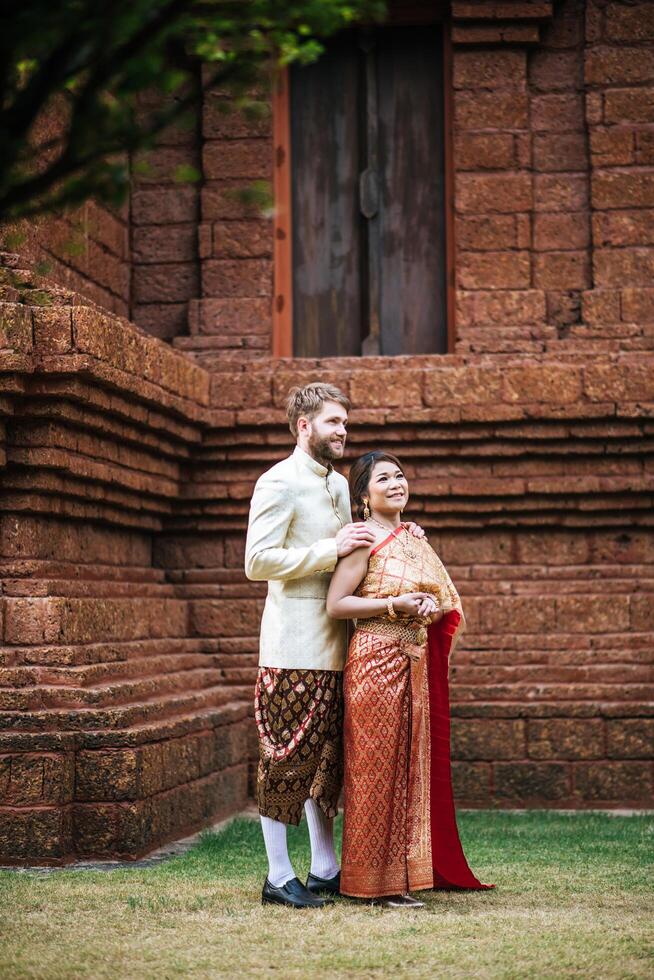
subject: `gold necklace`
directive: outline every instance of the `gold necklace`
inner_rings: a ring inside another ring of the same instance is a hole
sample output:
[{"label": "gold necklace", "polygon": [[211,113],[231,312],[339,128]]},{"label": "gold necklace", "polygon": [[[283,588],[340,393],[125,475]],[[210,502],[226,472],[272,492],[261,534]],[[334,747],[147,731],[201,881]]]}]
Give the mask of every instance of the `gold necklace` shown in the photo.
[{"label": "gold necklace", "polygon": [[373,517],[369,517],[368,520],[388,532],[391,533],[395,532],[401,525],[396,528],[390,527],[383,524]]},{"label": "gold necklace", "polygon": [[396,537],[400,542],[405,558],[415,559],[419,556],[409,540],[410,536],[408,532],[404,528],[405,534],[401,536],[396,534],[397,531],[403,529],[401,524],[396,528],[390,528],[386,525],[383,524],[371,516],[368,520]]}]

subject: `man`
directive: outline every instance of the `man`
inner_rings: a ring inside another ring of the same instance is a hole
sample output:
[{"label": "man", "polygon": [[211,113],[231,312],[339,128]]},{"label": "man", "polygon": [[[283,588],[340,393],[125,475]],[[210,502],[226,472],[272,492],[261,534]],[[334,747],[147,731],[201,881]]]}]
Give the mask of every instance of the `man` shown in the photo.
[{"label": "man", "polygon": [[[255,715],[261,745],[256,792],[270,869],[262,893],[262,902],[301,907],[319,907],[331,900],[319,897],[319,892],[338,893],[339,867],[333,844],[333,824],[342,782],[342,708],[341,675],[346,653],[346,624],[327,617],[326,597],[331,575],[339,557],[373,541],[374,535],[363,523],[351,523],[348,483],[332,466],[344,453],[349,400],[337,387],[316,383],[291,390],[287,403],[289,426],[298,443],[292,455],[265,472],[256,484],[250,510],[245,563],[247,578],[268,581],[268,592],[261,625],[259,667],[255,695]],[[288,855],[285,825],[299,822],[304,806],[311,839],[311,870],[306,887],[297,879]]]},{"label": "man", "polygon": [[[326,613],[326,597],[332,573],[339,558],[373,542],[375,534],[363,523],[352,523],[347,480],[333,470],[333,463],[344,455],[350,401],[336,386],[315,383],[291,390],[286,404],[289,426],[298,443],[292,455],[273,466],[259,478],[252,497],[246,546],[245,570],[249,580],[268,581],[268,593],[261,624],[259,668],[255,693],[255,713],[260,745],[257,785],[257,798],[269,866],[261,902],[296,907],[320,907],[334,900],[320,896],[338,894],[340,872],[333,842],[333,825],[342,783],[342,676],[347,644],[346,622],[331,619]],[[296,876],[287,851],[286,824],[298,824],[305,808],[311,843],[311,870],[305,887]]]}]

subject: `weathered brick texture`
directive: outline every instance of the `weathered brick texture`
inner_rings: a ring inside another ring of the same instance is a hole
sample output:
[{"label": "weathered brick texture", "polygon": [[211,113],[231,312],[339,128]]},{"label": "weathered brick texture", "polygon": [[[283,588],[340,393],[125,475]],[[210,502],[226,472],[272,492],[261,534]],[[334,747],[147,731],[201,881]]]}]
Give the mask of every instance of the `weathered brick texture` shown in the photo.
[{"label": "weathered brick texture", "polygon": [[[454,204],[459,232],[463,219],[474,220],[482,231],[498,212],[513,223],[513,236],[507,223],[494,248],[485,235],[457,234],[458,309],[475,306],[474,322],[464,315],[457,318],[456,351],[506,352],[518,349],[536,351],[549,349],[581,323],[582,295],[591,285],[588,151],[583,111],[583,4],[572,1],[558,7],[553,23],[542,28],[537,48],[501,51],[496,47],[454,49],[455,133],[454,164],[457,174]],[[539,298],[542,315],[534,317],[528,306],[512,320],[499,320],[494,312],[502,292]],[[477,148],[479,161],[475,164],[472,148]]]},{"label": "weathered brick texture", "polygon": [[[201,156],[198,128],[188,124],[188,118],[184,124],[171,126],[158,138],[156,148],[132,160],[133,183],[131,195],[131,261],[132,275],[130,297],[131,318],[140,326],[155,336],[169,340],[187,334],[189,303],[200,295],[198,236],[199,202],[200,191],[197,183],[184,183],[179,175],[190,170],[201,173]],[[142,110],[145,115],[157,107],[157,99],[151,95],[142,98]]]},{"label": "weathered brick texture", "polygon": [[113,209],[90,200],[77,210],[68,212],[64,215],[22,222],[0,228],[0,241],[15,249],[17,241],[24,258],[64,287],[78,292],[106,310],[125,316],[130,313],[130,269],[129,206]]},{"label": "weathered brick texture", "polygon": [[[9,257],[5,271],[1,317],[3,398],[0,411],[12,421],[2,428],[3,491],[0,524],[0,631],[0,861],[66,861],[80,855],[136,855],[243,806],[247,796],[252,743],[249,698],[238,655],[229,657],[217,638],[192,625],[190,596],[181,595],[154,560],[154,544],[184,487],[183,469],[212,417],[220,423],[222,412],[209,413],[209,379],[205,370],[128,323],[91,306],[81,297],[21,269],[17,257]],[[223,598],[208,604],[209,620]],[[180,555],[171,540],[171,563]],[[221,541],[219,565],[225,560]]]},{"label": "weathered brick texture", "polygon": [[[651,657],[654,544],[646,517],[651,489],[649,423],[654,397],[651,366],[635,353],[592,360],[533,355],[529,359],[447,356],[240,363],[205,354],[200,364],[20,269],[11,258],[6,288],[1,318],[5,401],[3,504],[0,684],[0,838],[3,860],[62,862],[81,855],[136,855],[242,805],[251,790],[256,747],[250,706],[264,588],[243,579],[243,543],[251,487],[261,471],[290,449],[282,408],[289,385],[319,377],[339,383],[355,401],[350,455],[379,444],[398,449],[412,487],[411,514],[424,525],[461,591],[469,630],[451,669],[454,775],[458,800],[473,806],[643,806],[651,791],[650,748],[653,691]],[[547,312],[540,291],[496,290],[496,317]],[[585,298],[594,316],[615,308],[617,290],[599,290]],[[256,314],[255,299],[242,299],[243,316]],[[632,290],[631,303],[647,303],[647,292]],[[464,308],[473,322],[477,309],[472,299]]]},{"label": "weathered brick texture", "polygon": [[220,351],[245,351],[256,356],[270,355],[271,346],[272,252],[272,221],[263,219],[256,206],[248,203],[242,192],[255,181],[270,181],[272,174],[271,110],[264,95],[260,96],[259,113],[247,115],[234,109],[225,93],[215,89],[207,92],[204,99],[202,125],[204,182],[201,200],[201,221],[199,229],[201,276],[201,294],[191,305],[189,322],[190,338],[178,343],[185,349],[212,349]]},{"label": "weathered brick texture", "polygon": [[[256,477],[291,449],[282,407],[289,386],[320,378],[340,385],[354,401],[348,458],[377,445],[398,451],[411,485],[410,515],[423,524],[462,594],[469,629],[451,667],[454,777],[457,802],[474,806],[650,806],[652,787],[654,537],[651,530],[654,298],[652,252],[652,6],[615,0],[563,0],[559,3],[453,3],[456,347],[448,356],[271,361],[272,226],[234,192],[271,171],[271,120],[231,112],[223,93],[209,94],[202,107],[202,133],[170,132],[155,152],[150,174],[135,175],[128,224],[115,216],[97,232],[99,251],[88,246],[83,274],[55,264],[53,285],[8,256],[0,282],[0,466],[3,472],[0,529],[0,852],[2,860],[64,862],[80,855],[137,855],[240,807],[251,789],[256,743],[250,708],[264,587],[246,581],[241,570],[249,499]],[[204,171],[201,189],[174,181],[174,168],[193,161]],[[140,328],[175,341],[177,351],[122,319],[130,305]]]}]

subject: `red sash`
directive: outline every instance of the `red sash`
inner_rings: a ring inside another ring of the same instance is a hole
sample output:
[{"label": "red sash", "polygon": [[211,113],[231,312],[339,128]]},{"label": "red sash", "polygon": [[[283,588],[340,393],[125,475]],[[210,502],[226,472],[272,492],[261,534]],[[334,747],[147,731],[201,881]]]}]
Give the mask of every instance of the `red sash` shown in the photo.
[{"label": "red sash", "polygon": [[458,834],[451,779],[450,744],[450,719],[448,669],[448,659],[453,637],[461,617],[459,611],[453,610],[428,628],[428,674],[430,709],[431,749],[431,768],[430,775],[432,862],[434,875],[434,887],[442,889],[488,889],[496,886],[481,883],[472,872],[466,860]]}]

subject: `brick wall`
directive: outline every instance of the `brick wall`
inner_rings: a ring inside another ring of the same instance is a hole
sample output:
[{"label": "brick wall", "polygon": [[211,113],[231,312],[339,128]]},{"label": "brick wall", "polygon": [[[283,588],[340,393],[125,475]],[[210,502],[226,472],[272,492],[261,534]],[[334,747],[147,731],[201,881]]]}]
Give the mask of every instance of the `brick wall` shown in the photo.
[{"label": "brick wall", "polygon": [[[654,544],[650,516],[651,472],[649,407],[654,399],[652,363],[635,354],[587,362],[581,356],[563,363],[547,355],[508,359],[439,357],[303,360],[213,369],[212,406],[233,412],[236,424],[216,432],[193,469],[194,503],[203,510],[203,528],[229,543],[230,562],[243,541],[233,531],[245,528],[250,489],[258,474],[290,449],[281,406],[289,385],[320,378],[339,383],[354,401],[348,458],[380,445],[399,453],[411,486],[409,514],[424,526],[459,588],[469,626],[452,668],[453,750],[457,802],[474,806],[646,806],[654,788],[649,741],[654,730],[654,678],[651,653]],[[222,622],[213,589],[224,573],[192,559],[175,572],[195,585],[197,623],[210,636]],[[243,623],[238,652],[253,669],[258,638]]]},{"label": "brick wall", "polygon": [[469,627],[452,671],[456,791],[459,804],[501,806],[643,806],[651,799],[653,771],[649,753],[654,712],[651,658],[654,545],[650,522],[653,389],[651,364],[634,353],[562,362],[543,354],[514,359],[443,357],[226,364],[210,373],[157,340],[14,267],[2,308],[3,464],[1,544],[3,645],[0,655],[0,852],[5,860],[61,861],[90,854],[134,856],[244,804],[254,752],[251,700],[264,588],[245,580],[241,567],[249,498],[258,474],[291,449],[281,406],[289,384],[322,376],[340,383],[355,401],[349,457],[378,444],[397,450],[405,464],[412,491],[410,514],[424,525],[461,591]]},{"label": "brick wall", "polygon": [[652,285],[654,270],[654,157],[652,127],[654,120],[654,8],[650,3],[608,3],[595,0],[587,8],[585,79],[587,89],[586,112],[592,167],[591,189],[594,292],[587,296],[587,318],[596,333],[607,341],[622,337],[634,347],[651,346],[654,333],[654,292]]},{"label": "brick wall", "polygon": [[94,201],[89,201],[81,207],[56,216],[21,222],[3,227],[1,239],[20,251],[25,261],[62,286],[77,292],[104,309],[126,317],[130,313],[130,284],[129,205],[113,210]]},{"label": "brick wall", "polygon": [[0,862],[60,862],[88,855],[135,856],[242,807],[247,799],[252,736],[245,688],[226,679],[224,639],[205,640],[190,624],[189,603],[153,558],[157,536],[174,511],[190,455],[210,422],[209,379],[203,370],[156,339],[144,336],[129,323],[88,304],[82,297],[23,270],[14,256],[0,286],[0,467],[2,471],[0,545]]},{"label": "brick wall", "polygon": [[[72,290],[103,309],[130,318],[150,334],[166,339],[187,334],[189,301],[200,296],[198,250],[199,186],[182,172],[185,167],[200,173],[200,97],[198,92],[198,109],[159,134],[156,147],[129,160],[133,183],[127,202],[115,209],[90,199],[82,207],[39,219],[0,226],[0,247],[19,252],[26,263],[64,288]],[[141,95],[140,110],[144,117],[161,105],[155,93]],[[40,122],[40,138],[53,137],[58,122],[55,115]]]},{"label": "brick wall", "polygon": [[[179,329],[188,302],[190,335],[174,340],[180,351],[144,335],[97,295],[98,306],[9,259],[0,276],[0,464],[3,468],[0,538],[2,648],[0,652],[0,852],[4,860],[63,860],[93,854],[134,856],[243,805],[254,755],[251,697],[264,588],[243,578],[242,557],[249,499],[255,478],[291,449],[281,407],[289,385],[322,378],[344,386],[354,401],[349,457],[375,445],[395,449],[405,463],[412,490],[411,515],[424,525],[461,591],[469,627],[452,669],[453,748],[457,801],[472,806],[646,806],[652,795],[654,537],[651,524],[653,382],[651,343],[651,205],[647,157],[653,8],[649,4],[561,0],[549,22],[546,4],[521,4],[522,24],[485,18],[489,5],[456,3],[455,96],[456,105],[458,350],[443,357],[270,360],[270,227],[229,193],[244,181],[269,174],[270,123],[222,113],[219,93],[203,107],[204,158],[197,262],[190,247],[198,191],[172,182],[138,181],[132,197],[132,248],[139,251],[140,325],[165,336]],[[191,159],[194,144],[178,135],[161,148],[157,166]],[[175,292],[196,274],[197,292]]]},{"label": "brick wall", "polygon": [[[606,0],[562,0],[553,7],[550,3],[499,5],[460,3],[453,4],[454,211],[456,290],[456,353],[510,353],[640,350],[652,348],[651,235],[653,199],[651,173],[652,5]],[[275,149],[271,140],[271,113],[252,118],[235,108],[223,91],[205,92],[196,122],[171,128],[145,157],[152,172],[140,175],[136,166],[130,206],[117,216],[91,203],[72,219],[59,218],[31,231],[23,252],[29,259],[48,258],[54,279],[83,293],[107,309],[129,316],[147,331],[189,351],[250,360],[269,356],[272,344],[272,222],[237,195],[257,180],[271,180]],[[176,170],[186,164],[202,172],[202,187],[177,181]]]},{"label": "brick wall", "polygon": [[[214,371],[212,403],[235,413],[236,428],[228,427],[208,450],[210,461],[194,469],[194,500],[205,509],[202,526],[215,534],[216,556],[223,531],[233,563],[234,525],[244,527],[250,488],[258,473],[288,449],[280,408],[289,384],[322,376],[343,385],[354,399],[352,440],[358,452],[379,444],[396,448],[406,462],[413,494],[411,514],[424,524],[460,587],[471,628],[453,668],[454,759],[458,801],[467,804],[585,806],[647,803],[653,789],[648,743],[652,733],[651,601],[653,545],[647,512],[651,480],[641,438],[650,428],[645,418],[633,429],[634,414],[652,399],[651,365],[635,355],[588,364],[579,356],[566,364],[542,355],[498,365],[490,356],[465,363],[463,358],[307,361]],[[224,573],[192,558],[174,572],[194,584],[200,628],[212,634],[228,612],[206,586]],[[253,667],[257,640],[244,624],[237,650]]]},{"label": "brick wall", "polygon": [[[489,4],[455,4],[453,61],[456,278],[456,353],[556,353],[652,349],[647,281],[650,274],[651,180],[647,172],[652,76],[651,5],[563,0],[552,10],[552,4],[516,4],[493,13]],[[271,348],[271,225],[228,197],[229,192],[258,178],[269,178],[275,150],[270,144],[269,123],[220,113],[221,95],[215,92],[204,105],[204,177],[201,236],[202,298],[191,308],[190,337],[177,342],[185,350],[214,354],[216,363],[234,352],[247,359],[269,356]],[[619,285],[639,287],[621,299]]]},{"label": "brick wall", "polygon": [[[210,90],[204,97],[202,123],[203,154],[202,161],[204,181],[201,196],[201,221],[199,229],[199,248],[201,271],[201,297],[191,303],[189,319],[190,339],[177,343],[184,349],[210,349],[224,355],[233,350],[243,357],[269,355],[271,348],[272,222],[261,217],[260,210],[238,194],[256,181],[270,180],[272,171],[271,111],[252,117],[235,108],[221,90]],[[257,96],[265,107],[267,95],[261,91]]]},{"label": "brick wall", "polygon": [[583,75],[584,51],[584,2],[569,0],[559,7],[554,22],[543,29],[537,48],[456,48],[454,55],[455,121],[455,193],[457,257],[457,350],[500,352],[568,349],[574,336],[573,326],[581,323],[581,298],[591,284],[588,150],[584,119]]},{"label": "brick wall", "polygon": [[[130,287],[129,204],[119,208],[104,206],[95,201],[88,201],[79,208],[70,208],[59,214],[28,220],[0,224],[0,249],[19,251],[25,262],[36,268],[66,289],[76,291],[106,310],[127,316],[130,310]],[[40,115],[33,128],[32,137],[35,147],[46,147],[59,139],[66,124],[67,114],[55,100],[47,114]],[[44,162],[56,152],[51,148],[40,151]]]},{"label": "brick wall", "polygon": [[[159,137],[155,148],[132,160],[131,225],[131,255],[132,269],[131,314],[133,321],[153,335],[165,339],[186,335],[188,330],[189,306],[200,294],[198,228],[200,192],[197,182],[182,179],[185,168],[201,173],[199,108],[169,128]],[[158,99],[152,95],[141,97],[141,107],[144,115],[159,107]]]},{"label": "brick wall", "polygon": [[[454,3],[453,40],[456,285],[456,353],[521,353],[651,349],[652,197],[651,161],[652,5],[601,0],[561,0],[553,9],[551,3],[504,5]],[[47,259],[53,279],[81,292],[103,307],[130,317],[148,332],[175,342],[182,349],[250,359],[269,356],[271,349],[272,223],[236,195],[255,180],[270,180],[274,157],[270,113],[252,119],[232,106],[223,92],[211,90],[204,95],[196,123],[172,127],[145,156],[151,171],[145,175],[135,170],[130,206],[115,214],[91,202],[74,216],[55,218],[28,230],[23,252],[30,260]],[[202,188],[176,180],[177,167],[193,165],[202,173]]]}]

